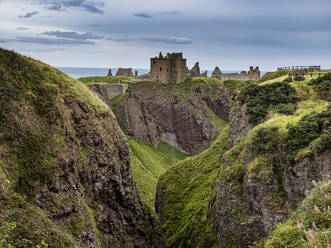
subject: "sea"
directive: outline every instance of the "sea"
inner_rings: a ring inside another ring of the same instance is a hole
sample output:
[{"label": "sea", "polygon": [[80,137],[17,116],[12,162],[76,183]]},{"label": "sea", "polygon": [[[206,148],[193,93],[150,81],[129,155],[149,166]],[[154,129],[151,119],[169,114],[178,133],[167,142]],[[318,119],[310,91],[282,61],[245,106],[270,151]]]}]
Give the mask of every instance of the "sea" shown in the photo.
[{"label": "sea", "polygon": [[[56,67],[56,68],[70,76],[77,79],[82,77],[95,76],[107,76],[109,69],[110,68],[95,68],[91,67],[87,68],[83,67]],[[145,74],[149,72],[149,69],[133,68],[133,72],[138,71],[139,75]],[[118,68],[111,68],[112,70],[112,74],[115,75],[118,70]]]},{"label": "sea", "polygon": [[[58,67],[56,68],[63,72],[72,77],[77,79],[82,77],[97,76],[107,76],[109,68],[103,68],[83,67]],[[149,69],[135,68],[133,68],[133,72],[138,70],[139,75],[145,74],[149,72]],[[115,75],[118,69],[119,68],[111,68],[112,70],[112,74]],[[222,72],[229,73],[233,73],[237,72],[240,73],[240,71],[224,71]],[[207,70],[208,74],[208,76],[211,76],[213,71],[211,70]],[[266,73],[265,72],[261,72],[261,76],[262,76]],[[202,73],[205,70],[201,70]]]}]

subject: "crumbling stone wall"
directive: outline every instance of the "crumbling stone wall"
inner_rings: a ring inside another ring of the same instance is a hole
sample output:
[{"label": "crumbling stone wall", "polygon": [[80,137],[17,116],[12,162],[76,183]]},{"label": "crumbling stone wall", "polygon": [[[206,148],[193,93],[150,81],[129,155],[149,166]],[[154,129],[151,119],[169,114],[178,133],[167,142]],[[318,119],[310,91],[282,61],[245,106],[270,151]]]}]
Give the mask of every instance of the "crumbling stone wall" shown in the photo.
[{"label": "crumbling stone wall", "polygon": [[128,85],[126,84],[116,83],[112,84],[104,83],[96,83],[89,86],[92,90],[96,92],[101,99],[106,103],[108,103],[108,101],[120,95],[124,95],[127,89],[128,89]]},{"label": "crumbling stone wall", "polygon": [[253,68],[255,67],[251,66],[249,72],[243,71],[240,73],[222,73],[218,66],[216,67],[212,75],[212,77],[218,78],[218,79],[222,81],[233,80],[243,81],[254,80],[258,80],[260,77],[260,72],[259,67]]},{"label": "crumbling stone wall", "polygon": [[123,76],[130,77],[134,77],[134,74],[132,68],[119,68],[116,74],[116,76]]}]

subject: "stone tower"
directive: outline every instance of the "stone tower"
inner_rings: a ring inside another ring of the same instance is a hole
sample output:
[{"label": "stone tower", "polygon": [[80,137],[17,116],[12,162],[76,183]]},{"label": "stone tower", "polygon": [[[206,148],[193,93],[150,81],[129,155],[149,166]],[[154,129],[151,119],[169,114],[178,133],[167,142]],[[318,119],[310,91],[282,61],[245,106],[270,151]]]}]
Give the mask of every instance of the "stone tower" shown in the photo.
[{"label": "stone tower", "polygon": [[166,56],[163,56],[160,52],[159,57],[151,58],[151,79],[156,82],[167,83],[179,83],[185,81],[186,77],[186,59],[183,58],[183,54],[181,53],[174,53],[170,54],[169,52]]}]

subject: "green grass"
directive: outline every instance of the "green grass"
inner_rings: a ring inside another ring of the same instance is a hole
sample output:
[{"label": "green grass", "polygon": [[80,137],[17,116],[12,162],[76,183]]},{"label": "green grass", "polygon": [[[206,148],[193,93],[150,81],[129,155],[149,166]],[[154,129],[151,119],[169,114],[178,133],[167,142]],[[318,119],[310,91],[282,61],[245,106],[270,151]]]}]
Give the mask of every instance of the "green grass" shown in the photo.
[{"label": "green grass", "polygon": [[166,221],[163,224],[163,229],[168,239],[168,247],[218,247],[217,240],[213,224],[208,217],[208,207],[211,200],[214,197],[212,188],[216,180],[218,170],[222,165],[222,157],[227,148],[227,136],[228,128],[225,128],[219,137],[209,149],[194,157],[181,161],[160,177],[159,186],[165,201],[163,210]]},{"label": "green grass", "polygon": [[286,76],[290,74],[292,72],[290,71],[275,71],[273,72],[269,72],[263,75],[257,82],[257,83],[261,83],[272,80],[284,77],[285,80]]},{"label": "green grass", "polygon": [[130,84],[130,81],[134,79],[133,77],[117,76],[92,76],[88,77],[84,77],[77,79],[79,80],[86,84],[92,84],[94,80],[94,83],[107,83],[111,84],[115,83]]},{"label": "green grass", "polygon": [[155,199],[156,187],[159,177],[167,171],[171,167],[180,160],[186,159],[189,155],[182,153],[175,149],[165,142],[161,142],[157,148],[156,148],[149,142],[140,138],[137,142],[133,137],[127,136],[129,146],[131,161],[131,168],[134,179],[137,185],[139,191],[143,200],[154,210],[154,203]]}]

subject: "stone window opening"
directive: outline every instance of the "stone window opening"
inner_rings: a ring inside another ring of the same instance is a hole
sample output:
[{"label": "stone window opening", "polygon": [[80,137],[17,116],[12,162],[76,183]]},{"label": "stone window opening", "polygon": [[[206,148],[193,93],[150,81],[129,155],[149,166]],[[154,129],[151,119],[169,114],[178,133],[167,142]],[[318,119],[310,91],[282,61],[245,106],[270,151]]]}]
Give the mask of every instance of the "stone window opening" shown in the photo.
[{"label": "stone window opening", "polygon": [[154,64],[157,62],[153,61],[153,65]]},{"label": "stone window opening", "polygon": [[160,71],[162,72],[162,67],[160,67]]}]

